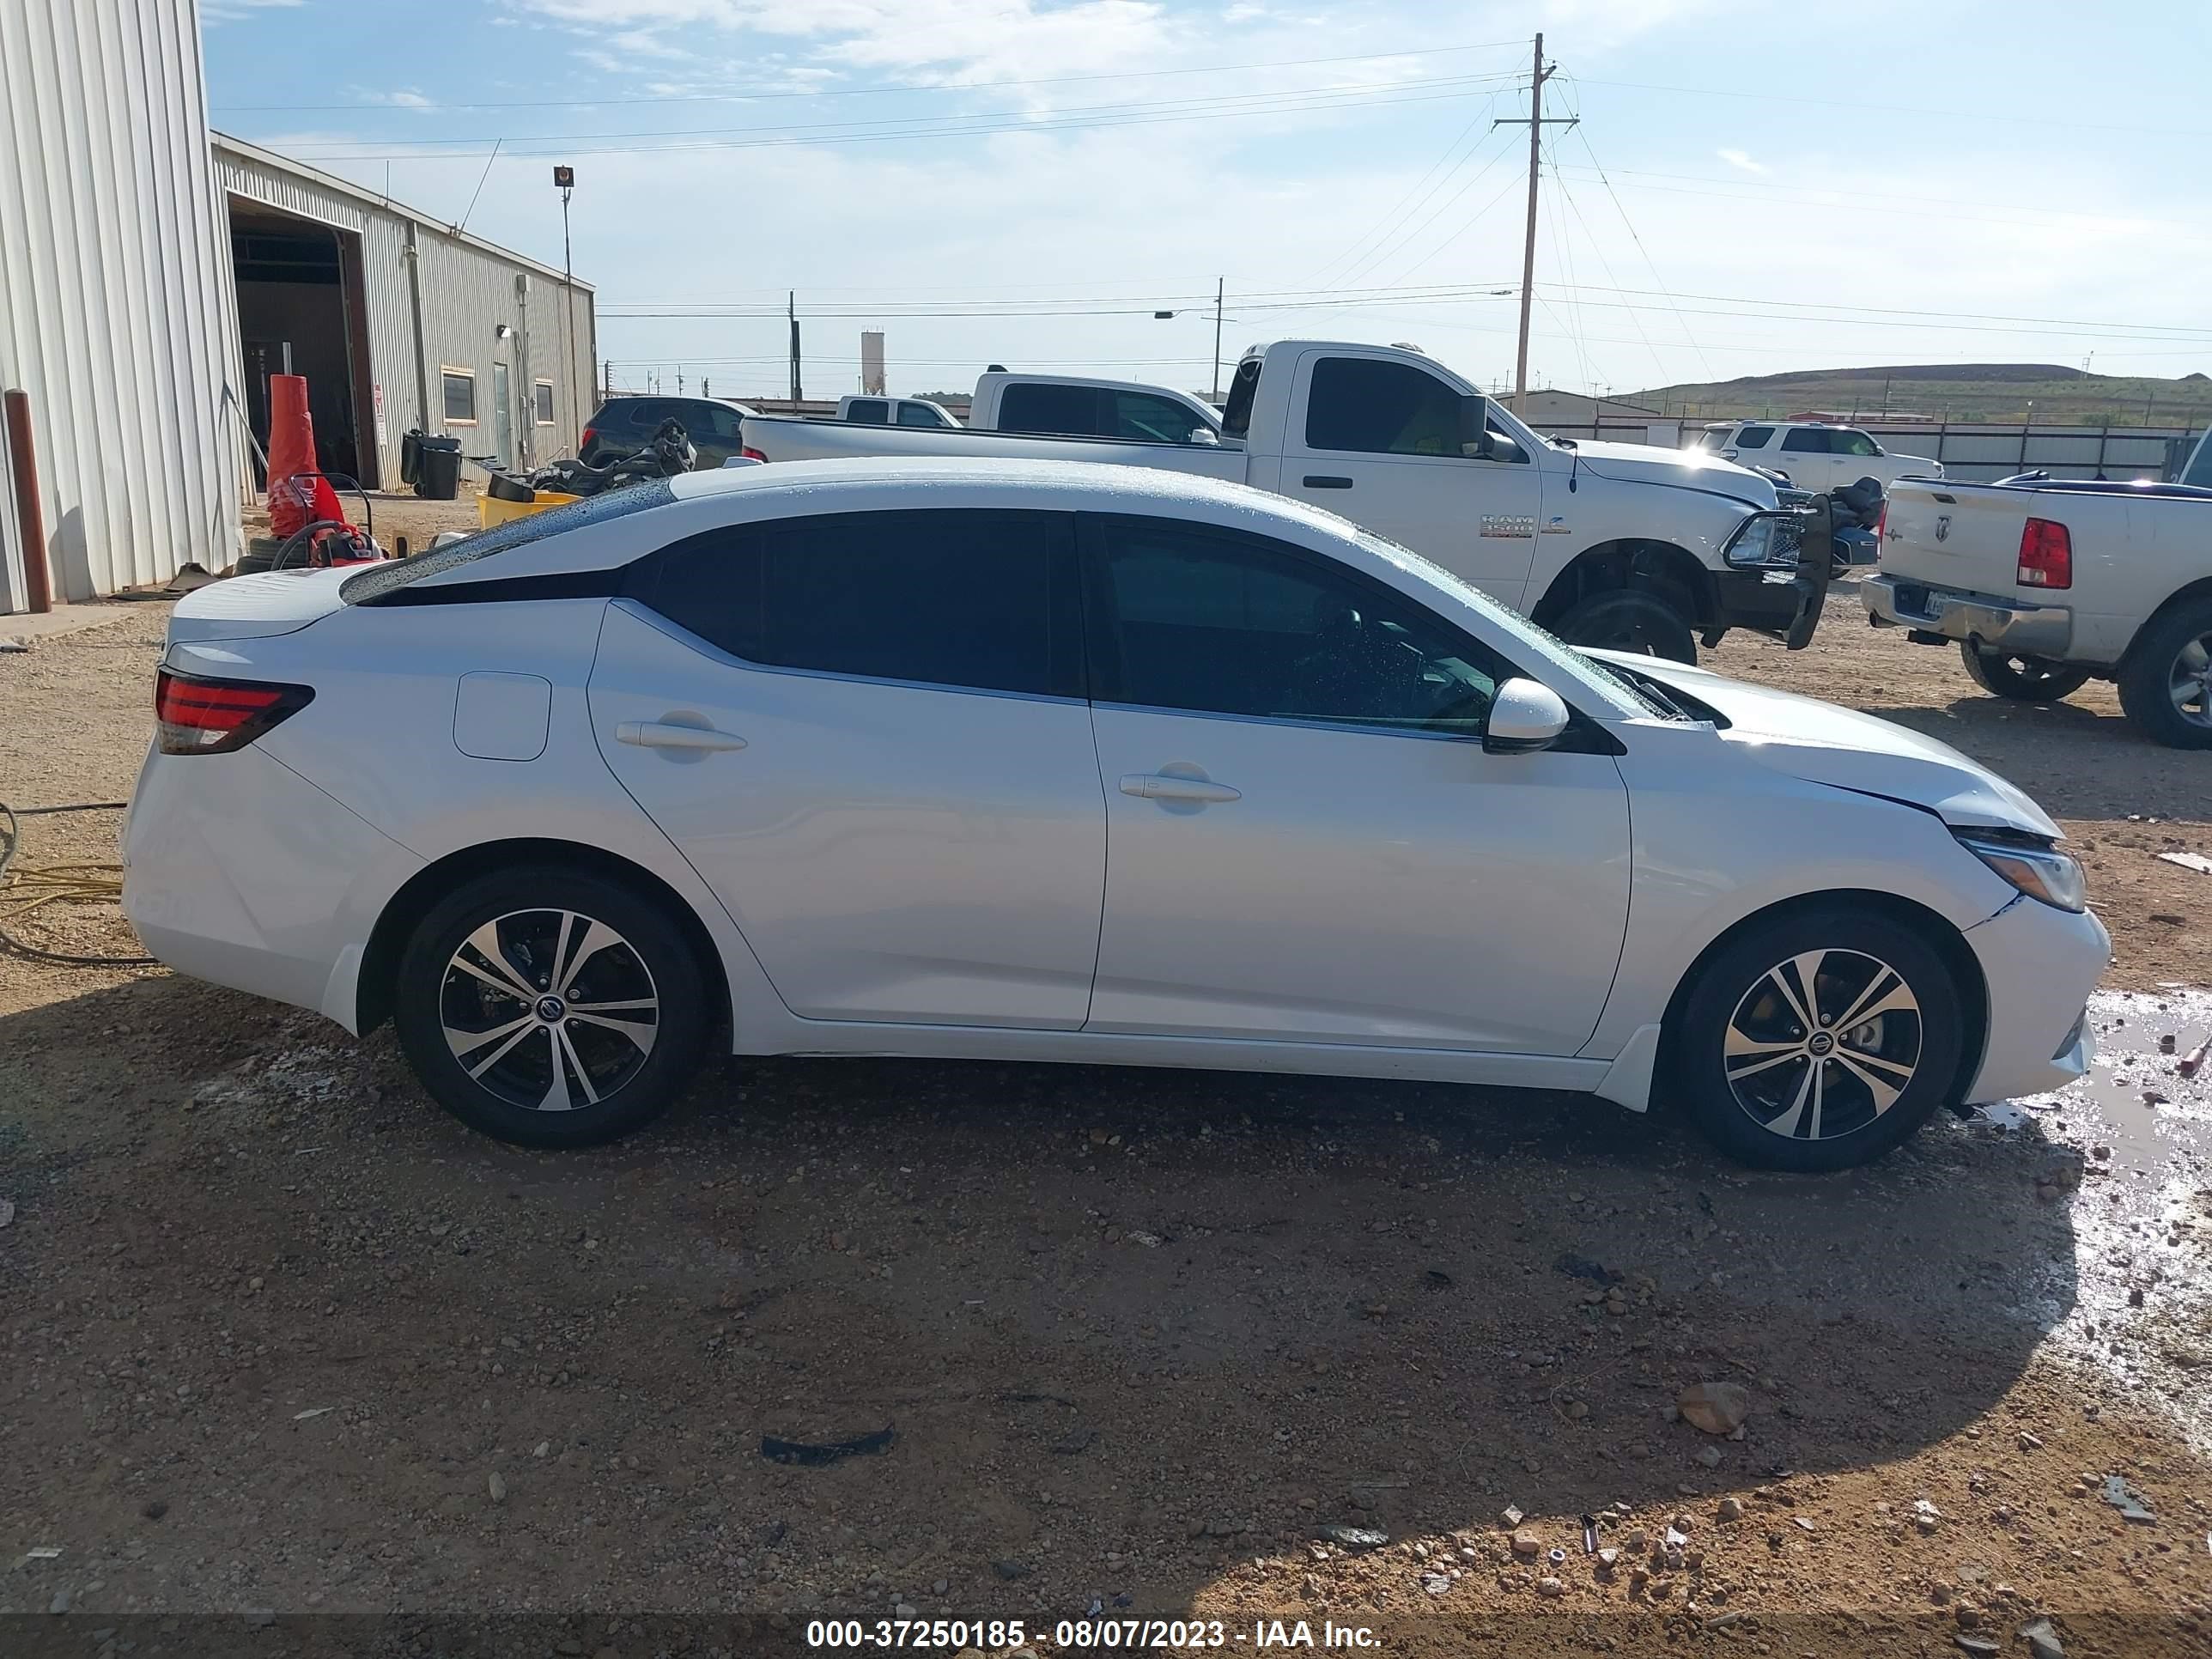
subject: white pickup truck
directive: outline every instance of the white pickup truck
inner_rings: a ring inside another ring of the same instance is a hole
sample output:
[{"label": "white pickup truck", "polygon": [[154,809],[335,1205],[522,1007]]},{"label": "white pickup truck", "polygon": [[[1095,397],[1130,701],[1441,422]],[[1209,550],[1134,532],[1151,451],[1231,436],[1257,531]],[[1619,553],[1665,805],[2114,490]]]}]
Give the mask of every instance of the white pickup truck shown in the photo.
[{"label": "white pickup truck", "polygon": [[1890,487],[1880,538],[1879,571],[1861,582],[1861,594],[1875,625],[1903,627],[1916,643],[1957,644],[1969,677],[1992,694],[2030,702],[2063,698],[2093,678],[2113,680],[2127,717],[2154,739],[2175,748],[2212,749],[2212,489],[2180,484],[2063,480],[2034,473],[1984,485],[1908,479]]},{"label": "white pickup truck", "polygon": [[[1800,647],[1810,639],[1834,564],[1827,540],[1760,475],[1695,451],[1543,439],[1443,366],[1411,348],[1288,340],[1254,351],[1238,364],[1215,443],[1021,436],[968,428],[936,431],[757,416],[744,422],[745,453],[769,463],[878,455],[951,455],[1086,460],[1193,472],[1241,482],[1335,511],[1430,559],[1573,642],[1694,660],[1697,639],[1711,647],[1730,628],[1753,629]],[[1821,554],[1800,561],[1801,534]]]}]

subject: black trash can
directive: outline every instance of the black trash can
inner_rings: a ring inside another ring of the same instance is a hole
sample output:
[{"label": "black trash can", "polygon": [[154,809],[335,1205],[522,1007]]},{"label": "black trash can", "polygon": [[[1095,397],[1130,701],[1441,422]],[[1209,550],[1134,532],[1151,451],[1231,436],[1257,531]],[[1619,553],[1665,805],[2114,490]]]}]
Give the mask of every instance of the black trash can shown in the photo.
[{"label": "black trash can", "polygon": [[421,498],[448,501],[457,499],[461,458],[459,438],[425,435],[418,438],[414,492]]},{"label": "black trash can", "polygon": [[416,482],[419,468],[420,443],[423,434],[419,428],[410,428],[403,435],[398,461],[398,471],[401,483],[410,487]]}]

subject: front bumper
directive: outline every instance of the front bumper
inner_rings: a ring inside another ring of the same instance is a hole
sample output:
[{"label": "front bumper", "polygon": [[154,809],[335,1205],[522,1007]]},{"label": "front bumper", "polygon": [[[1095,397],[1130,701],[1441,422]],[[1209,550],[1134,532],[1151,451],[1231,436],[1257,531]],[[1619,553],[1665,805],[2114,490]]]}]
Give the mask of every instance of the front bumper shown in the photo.
[{"label": "front bumper", "polygon": [[2070,653],[2074,617],[2069,607],[2037,605],[1935,586],[1883,573],[1867,577],[1859,583],[1862,599],[1876,626],[1899,626],[1961,641],[1972,639],[2009,653],[2063,659]]},{"label": "front bumper", "polygon": [[2110,936],[2093,911],[2070,914],[2024,896],[1962,935],[1978,957],[1987,990],[1988,1030],[1981,1062],[1965,1095],[1965,1103],[1982,1103],[2048,1092],[2063,1087],[2086,1073],[2094,1046],[2086,1016],[2087,1001],[2110,960]]}]

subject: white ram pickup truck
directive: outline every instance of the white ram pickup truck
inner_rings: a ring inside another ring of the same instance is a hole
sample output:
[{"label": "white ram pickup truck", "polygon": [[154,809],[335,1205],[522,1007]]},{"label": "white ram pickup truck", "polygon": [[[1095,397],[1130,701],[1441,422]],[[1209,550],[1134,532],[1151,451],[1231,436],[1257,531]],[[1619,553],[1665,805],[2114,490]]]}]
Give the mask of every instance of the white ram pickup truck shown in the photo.
[{"label": "white ram pickup truck", "polygon": [[2156,741],[2177,748],[2212,749],[2212,489],[2181,484],[2062,480],[2033,474],[1984,484],[1906,479],[1890,486],[1880,538],[1879,571],[1861,581],[1860,592],[1875,625],[1903,627],[1914,642],[1958,646],[1968,676],[1989,692],[2027,702],[2063,698],[2093,678],[2113,680],[2127,717]]},{"label": "white ram pickup truck", "polygon": [[1822,516],[1779,501],[1774,485],[1756,473],[1694,451],[1543,439],[1443,366],[1411,348],[1288,340],[1254,351],[1238,363],[1216,442],[1160,442],[860,426],[761,415],[744,422],[745,453],[768,463],[872,456],[951,455],[1085,460],[1192,472],[1237,481],[1333,510],[1431,560],[1573,642],[1694,661],[1697,639],[1711,647],[1732,627],[1755,629],[1799,648],[1810,639],[1834,563]]}]

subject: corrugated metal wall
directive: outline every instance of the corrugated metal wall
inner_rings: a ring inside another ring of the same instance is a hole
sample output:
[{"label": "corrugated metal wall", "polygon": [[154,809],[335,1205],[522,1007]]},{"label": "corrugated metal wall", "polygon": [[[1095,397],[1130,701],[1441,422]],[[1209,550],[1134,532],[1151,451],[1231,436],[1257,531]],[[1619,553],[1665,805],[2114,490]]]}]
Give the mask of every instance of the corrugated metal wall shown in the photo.
[{"label": "corrugated metal wall", "polygon": [[[217,568],[237,556],[240,428],[223,402],[236,332],[228,311],[228,236],[211,183],[196,0],[0,0],[0,384],[28,392],[36,423],[48,559],[57,597],[77,600],[168,578],[188,559]],[[0,611],[22,605],[21,558],[12,511],[0,512]]]},{"label": "corrugated metal wall", "polygon": [[[237,140],[218,134],[215,141],[216,175],[223,191],[356,234],[361,238],[370,350],[369,379],[380,392],[383,417],[379,447],[386,487],[397,488],[400,437],[411,427],[459,436],[465,454],[493,452],[495,364],[508,364],[515,459],[536,463],[573,453],[583,420],[590,413],[595,352],[592,291],[580,282],[573,288],[573,354],[568,350],[561,320],[562,278],[556,271],[435,223],[416,211]],[[476,376],[477,420],[471,426],[443,420],[442,369],[470,370]],[[534,419],[532,385],[540,379],[554,383],[554,422],[540,427]],[[420,350],[409,272],[410,246],[419,292]]]}]

